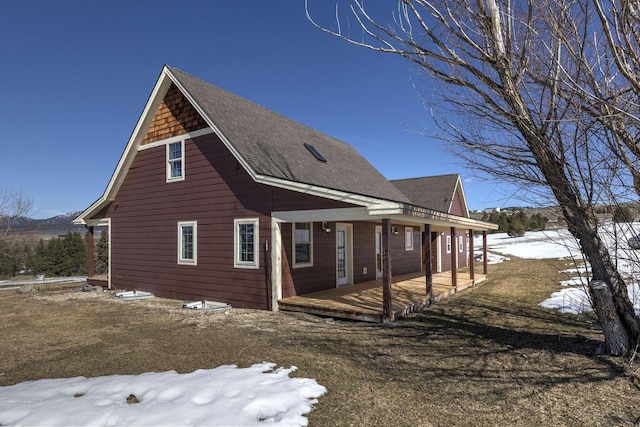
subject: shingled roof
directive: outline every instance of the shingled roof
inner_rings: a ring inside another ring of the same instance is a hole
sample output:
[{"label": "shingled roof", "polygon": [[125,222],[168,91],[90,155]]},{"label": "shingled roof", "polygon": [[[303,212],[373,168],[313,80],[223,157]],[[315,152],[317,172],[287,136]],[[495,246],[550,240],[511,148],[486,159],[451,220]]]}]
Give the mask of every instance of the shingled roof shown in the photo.
[{"label": "shingled roof", "polygon": [[420,206],[440,212],[449,213],[452,201],[456,192],[459,180],[459,174],[449,174],[445,175],[433,176],[406,179],[392,180],[391,183],[410,199],[412,204]]},{"label": "shingled roof", "polygon": [[[409,198],[394,186],[352,147],[343,142],[206,82],[176,68],[167,67],[177,84],[196,106],[227,140],[256,174],[386,200],[405,203],[410,202]],[[326,161],[319,160],[304,143],[314,147]]]},{"label": "shingled roof", "polygon": [[[368,214],[375,218],[385,215],[401,216],[407,221],[428,222],[443,227],[451,224],[480,230],[493,229],[494,225],[449,213],[450,203],[456,189],[457,175],[394,181],[394,185],[383,176],[351,146],[199,79],[176,68],[165,66],[159,77],[110,180],[101,197],[74,219],[74,224],[108,225],[108,218],[102,218],[99,213],[114,200],[137,154],[147,131],[171,85],[175,85],[246,170],[256,182],[367,207]],[[416,191],[412,193],[412,180]],[[205,131],[209,129],[199,129],[193,132]]]}]

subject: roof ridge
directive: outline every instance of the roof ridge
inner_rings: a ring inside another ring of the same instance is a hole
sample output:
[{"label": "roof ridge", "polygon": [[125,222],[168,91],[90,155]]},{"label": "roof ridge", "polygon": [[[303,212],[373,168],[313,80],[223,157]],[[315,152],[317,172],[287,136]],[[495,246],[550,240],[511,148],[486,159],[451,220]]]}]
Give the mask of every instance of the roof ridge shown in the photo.
[{"label": "roof ridge", "polygon": [[401,178],[389,180],[391,182],[405,181],[414,180],[418,180],[430,178],[449,177],[449,176],[453,177],[454,176],[458,177],[462,176],[458,173],[447,173],[449,174],[429,175],[428,175],[417,177]]}]

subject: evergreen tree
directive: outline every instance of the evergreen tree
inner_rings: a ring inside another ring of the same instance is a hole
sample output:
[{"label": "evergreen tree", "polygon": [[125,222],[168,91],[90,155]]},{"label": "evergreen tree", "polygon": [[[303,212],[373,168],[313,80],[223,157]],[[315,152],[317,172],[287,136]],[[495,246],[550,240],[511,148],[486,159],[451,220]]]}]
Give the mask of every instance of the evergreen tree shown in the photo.
[{"label": "evergreen tree", "polygon": [[101,233],[100,237],[96,243],[95,254],[95,274],[105,274],[108,272],[109,250],[109,242],[108,233],[105,229]]},{"label": "evergreen tree", "polygon": [[36,274],[43,274],[46,269],[45,261],[46,257],[47,247],[43,239],[40,239],[38,243],[34,249],[29,264],[33,273]]},{"label": "evergreen tree", "polygon": [[4,277],[9,278],[15,275],[18,270],[18,265],[16,257],[14,255],[15,250],[8,242],[0,240],[0,277]]},{"label": "evergreen tree", "polygon": [[63,238],[54,238],[45,243],[42,239],[36,246],[30,259],[30,263],[32,270],[35,274],[42,274],[50,276],[62,276],[81,275],[87,273],[87,245],[81,234],[77,232],[70,232]]},{"label": "evergreen tree", "polygon": [[507,213],[501,212],[498,216],[496,224],[497,223],[499,227],[497,232],[507,233],[509,230],[509,219],[506,214]]},{"label": "evergreen tree", "polygon": [[509,225],[507,232],[508,235],[512,237],[520,237],[524,236],[525,232],[525,227],[521,219],[521,215],[515,215],[510,218]]},{"label": "evergreen tree", "polygon": [[536,213],[530,216],[528,230],[535,231],[542,231],[546,229],[546,223],[548,222],[548,218],[547,218],[539,213]]},{"label": "evergreen tree", "polygon": [[524,229],[526,230],[526,229],[529,224],[529,218],[525,212],[525,211],[521,209],[514,215],[517,220],[522,224]]}]

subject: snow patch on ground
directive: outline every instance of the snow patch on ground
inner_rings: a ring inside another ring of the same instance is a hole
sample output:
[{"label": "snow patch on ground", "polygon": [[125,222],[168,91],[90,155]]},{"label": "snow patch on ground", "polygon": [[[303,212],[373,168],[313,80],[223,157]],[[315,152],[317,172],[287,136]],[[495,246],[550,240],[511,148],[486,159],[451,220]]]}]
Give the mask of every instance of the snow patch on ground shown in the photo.
[{"label": "snow patch on ground", "polygon": [[573,277],[570,279],[565,281],[561,281],[558,283],[562,286],[586,286],[587,284],[587,277],[577,276],[579,277]]},{"label": "snow patch on ground", "polygon": [[[487,264],[496,264],[501,263],[507,261],[509,261],[509,258],[504,256],[487,252]],[[478,262],[482,262],[483,260],[483,256],[482,252],[474,252],[474,259]]]},{"label": "snow patch on ground", "polygon": [[[566,289],[555,292],[547,299],[539,304],[544,307],[557,309],[562,312],[577,314],[593,310],[585,287],[590,276],[590,267],[585,263],[578,243],[566,229],[559,229],[536,232],[528,232],[522,237],[510,237],[505,233],[495,233],[487,236],[487,247],[490,252],[500,254],[495,256],[515,256],[527,259],[569,259],[571,267],[559,272],[579,275],[558,283]],[[640,250],[635,250],[629,247],[628,239],[640,233],[640,223],[636,222],[628,224],[605,223],[599,230],[599,236],[607,247],[617,265],[619,271],[624,277],[629,278],[631,283],[628,287],[628,293],[637,313],[640,315]],[[474,243],[475,247],[482,247],[482,239],[478,238]]]},{"label": "snow patch on ground", "polygon": [[563,289],[557,292],[552,293],[551,297],[538,304],[542,307],[556,309],[562,313],[580,314],[585,312],[592,311],[591,302],[584,288],[573,288]]},{"label": "snow patch on ground", "polygon": [[[558,309],[562,313],[582,314],[581,313],[593,311],[589,297],[585,287],[570,287],[551,294],[551,297],[543,301],[539,305],[546,308]],[[634,306],[636,314],[640,316],[640,286],[637,282],[627,286],[629,296]]]},{"label": "snow patch on ground", "polygon": [[150,372],[139,375],[119,375],[90,378],[46,379],[26,382],[0,388],[0,425],[23,426],[127,426],[306,426],[309,420],[303,416],[309,412],[327,390],[313,379],[289,377],[296,367],[274,369],[275,364],[266,362],[242,369],[229,365],[183,374],[172,371],[157,373]]}]

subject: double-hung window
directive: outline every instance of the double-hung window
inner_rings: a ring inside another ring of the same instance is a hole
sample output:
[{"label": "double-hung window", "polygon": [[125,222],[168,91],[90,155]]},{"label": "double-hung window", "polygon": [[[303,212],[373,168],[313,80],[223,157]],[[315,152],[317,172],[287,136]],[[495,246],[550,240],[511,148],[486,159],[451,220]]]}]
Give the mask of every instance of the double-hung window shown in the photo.
[{"label": "double-hung window", "polygon": [[197,221],[185,221],[183,222],[178,222],[178,264],[197,265]]},{"label": "double-hung window", "polygon": [[239,268],[251,268],[255,269],[259,268],[258,244],[259,240],[259,221],[257,217],[253,219],[238,219],[234,220],[234,267]]},{"label": "double-hung window", "polygon": [[179,141],[174,143],[170,143],[166,145],[167,149],[166,154],[167,163],[166,178],[167,182],[170,182],[184,180],[184,141]]},{"label": "double-hung window", "polygon": [[411,251],[414,249],[413,236],[413,228],[411,227],[405,227],[405,250],[407,251]]},{"label": "double-hung window", "polygon": [[309,267],[313,265],[313,255],[312,250],[313,230],[312,223],[293,223],[293,251],[294,255],[293,266],[294,268],[301,267]]},{"label": "double-hung window", "polygon": [[446,237],[446,253],[451,253],[452,246],[451,237],[452,236],[448,235]]},{"label": "double-hung window", "polygon": [[463,252],[464,250],[464,236],[459,236],[458,243],[458,250],[459,252]]}]

